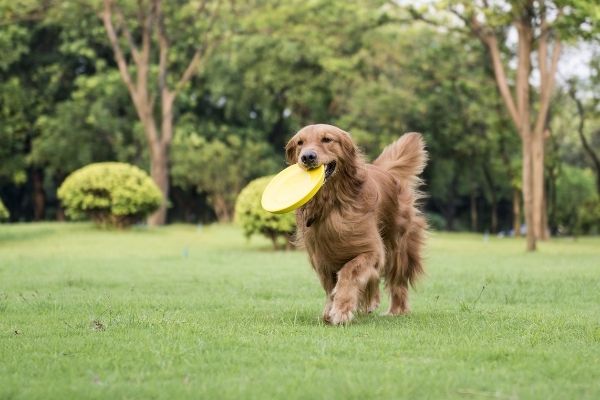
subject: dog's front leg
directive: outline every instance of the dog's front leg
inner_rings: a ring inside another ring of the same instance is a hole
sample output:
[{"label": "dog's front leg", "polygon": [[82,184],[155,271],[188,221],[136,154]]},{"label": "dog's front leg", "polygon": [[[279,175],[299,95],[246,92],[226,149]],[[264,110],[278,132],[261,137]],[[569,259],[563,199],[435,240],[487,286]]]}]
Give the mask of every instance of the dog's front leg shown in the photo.
[{"label": "dog's front leg", "polygon": [[329,322],[335,325],[350,322],[358,306],[359,300],[362,293],[370,282],[380,279],[376,268],[379,257],[374,253],[363,253],[346,263],[338,273],[338,280],[333,292],[333,302],[329,311]]},{"label": "dog's front leg", "polygon": [[337,276],[335,273],[331,273],[327,271],[323,271],[319,273],[319,277],[322,285],[325,291],[326,297],[325,305],[323,310],[322,319],[327,323],[331,323],[329,314],[333,303],[333,293],[337,280]]}]

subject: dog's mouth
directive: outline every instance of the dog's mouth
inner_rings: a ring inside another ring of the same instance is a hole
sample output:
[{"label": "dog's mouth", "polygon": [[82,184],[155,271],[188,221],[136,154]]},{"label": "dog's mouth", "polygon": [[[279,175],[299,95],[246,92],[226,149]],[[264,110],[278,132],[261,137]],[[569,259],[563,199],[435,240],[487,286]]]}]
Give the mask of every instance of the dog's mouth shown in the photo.
[{"label": "dog's mouth", "polygon": [[331,162],[325,165],[325,180],[326,180],[335,172],[336,168],[336,161],[331,161]]},{"label": "dog's mouth", "polygon": [[[324,175],[325,180],[326,180],[332,176],[336,170],[337,165],[336,161],[331,161],[331,162],[324,164],[325,168],[325,177]],[[315,164],[314,166],[312,165],[301,164],[302,167],[308,170],[311,170],[319,167],[321,165]]]}]

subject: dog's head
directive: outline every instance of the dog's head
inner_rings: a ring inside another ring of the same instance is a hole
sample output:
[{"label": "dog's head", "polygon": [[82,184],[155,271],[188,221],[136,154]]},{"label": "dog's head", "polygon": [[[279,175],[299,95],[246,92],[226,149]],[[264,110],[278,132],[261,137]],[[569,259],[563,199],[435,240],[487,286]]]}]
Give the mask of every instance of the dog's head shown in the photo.
[{"label": "dog's head", "polygon": [[324,164],[325,168],[325,179],[331,178],[336,171],[344,168],[354,160],[357,154],[357,150],[348,133],[334,126],[325,124],[307,125],[296,133],[289,141],[286,146],[286,159],[289,164],[297,163],[302,167],[306,169],[312,169]]}]

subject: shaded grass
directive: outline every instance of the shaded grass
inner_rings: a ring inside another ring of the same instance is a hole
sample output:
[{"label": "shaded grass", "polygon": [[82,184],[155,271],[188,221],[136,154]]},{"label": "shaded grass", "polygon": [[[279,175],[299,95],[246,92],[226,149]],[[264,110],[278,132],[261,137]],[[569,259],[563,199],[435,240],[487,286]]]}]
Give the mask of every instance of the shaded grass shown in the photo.
[{"label": "shaded grass", "polygon": [[427,254],[428,276],[412,294],[413,314],[397,318],[362,314],[350,327],[332,328],[318,321],[324,296],[303,252],[270,252],[267,240],[246,242],[237,228],[229,226],[174,226],[151,230],[136,228],[129,232],[98,231],[86,224],[0,225],[0,398],[373,398],[600,398],[600,239],[556,240],[542,244],[539,254],[524,254],[524,242],[514,239],[484,239],[476,235],[431,234]]}]

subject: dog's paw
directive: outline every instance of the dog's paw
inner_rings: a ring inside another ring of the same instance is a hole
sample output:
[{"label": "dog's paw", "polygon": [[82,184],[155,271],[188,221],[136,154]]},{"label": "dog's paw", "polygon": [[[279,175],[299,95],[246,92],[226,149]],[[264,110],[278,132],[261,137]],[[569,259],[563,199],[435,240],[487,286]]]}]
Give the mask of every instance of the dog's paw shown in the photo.
[{"label": "dog's paw", "polygon": [[376,310],[379,306],[380,304],[380,300],[378,299],[373,299],[375,300],[371,301],[370,305],[367,306],[366,311],[367,313],[371,313]]},{"label": "dog's paw", "polygon": [[329,321],[327,321],[333,325],[347,324],[352,320],[354,316],[353,311],[351,307],[344,307],[342,308],[338,307],[334,304],[329,312]]},{"label": "dog's paw", "polygon": [[332,306],[332,305],[331,301],[328,301],[325,305],[322,315],[322,319],[325,323],[330,324],[331,322],[330,313]]},{"label": "dog's paw", "polygon": [[402,308],[395,309],[391,310],[393,309],[388,310],[386,313],[382,314],[382,316],[397,316],[410,314],[410,310],[407,306],[407,308],[400,309]]}]

